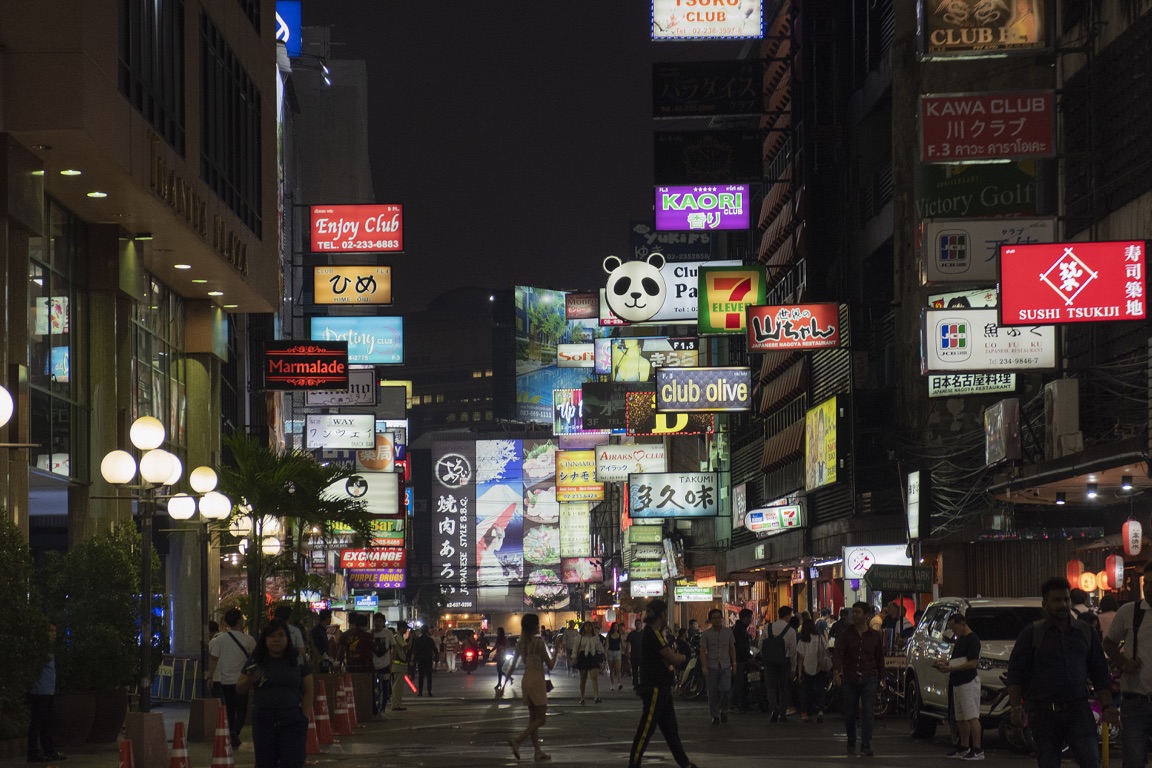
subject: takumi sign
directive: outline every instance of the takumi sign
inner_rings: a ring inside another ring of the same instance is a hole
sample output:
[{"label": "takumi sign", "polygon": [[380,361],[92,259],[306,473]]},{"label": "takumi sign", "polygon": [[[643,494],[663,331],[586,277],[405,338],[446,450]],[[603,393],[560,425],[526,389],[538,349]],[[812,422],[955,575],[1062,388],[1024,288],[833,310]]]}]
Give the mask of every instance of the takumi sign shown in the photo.
[{"label": "takumi sign", "polygon": [[726,230],[746,230],[750,227],[749,184],[733,184],[729,185],[662,186],[655,187],[655,228],[659,231]]},{"label": "takumi sign", "polygon": [[356,205],[312,206],[310,220],[311,251],[317,253],[366,253],[403,251],[403,222],[401,205],[390,204],[386,205]]},{"label": "takumi sign", "polygon": [[923,311],[922,340],[923,346],[922,373],[940,373],[956,371],[983,371],[990,372],[1051,369],[1056,367],[1056,333],[1053,325],[1003,328],[998,325],[996,309],[954,308]]},{"label": "takumi sign", "polygon": [[947,163],[982,162],[991,160],[1051,157],[1055,154],[1055,118],[1054,91],[1047,90],[997,93],[923,94],[920,101],[921,161],[927,163]]},{"label": "takumi sign", "polygon": [[791,349],[811,349],[834,348],[839,347],[839,304],[804,304],[780,306],[752,306],[747,309],[749,342],[749,351],[756,352]]},{"label": "takumi sign", "polygon": [[340,567],[345,569],[360,570],[403,569],[406,565],[406,550],[398,547],[388,547],[386,548],[358,549],[345,549],[340,551]]},{"label": "takumi sign", "polygon": [[1106,322],[1120,320],[1141,320],[1146,318],[1145,283],[1145,241],[1114,241],[1002,246],[1000,270],[1001,296],[1001,324],[1006,326],[1042,323]]},{"label": "takumi sign", "polygon": [[630,475],[628,487],[629,495],[629,514],[631,518],[678,518],[713,517],[718,514],[719,492],[719,473],[699,472],[680,473],[643,473]]},{"label": "takumi sign", "polygon": [[280,390],[319,390],[347,388],[349,380],[348,365],[348,343],[344,341],[274,341],[268,343],[265,353],[264,366],[264,388]]}]

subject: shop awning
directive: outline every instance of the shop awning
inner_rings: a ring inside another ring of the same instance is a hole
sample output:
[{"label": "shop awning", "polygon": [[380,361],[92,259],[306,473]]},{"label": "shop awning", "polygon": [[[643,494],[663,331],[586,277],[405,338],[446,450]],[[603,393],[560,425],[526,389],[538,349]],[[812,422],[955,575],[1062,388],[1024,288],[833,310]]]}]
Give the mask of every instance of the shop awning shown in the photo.
[{"label": "shop awning", "polygon": [[804,444],[804,420],[801,419],[783,430],[765,440],[762,458],[762,471],[766,472],[777,468],[790,460],[802,455]]},{"label": "shop awning", "polygon": [[807,386],[807,371],[806,358],[797,361],[780,375],[765,384],[762,391],[759,411],[760,415],[766,415],[793,396],[802,391]]}]

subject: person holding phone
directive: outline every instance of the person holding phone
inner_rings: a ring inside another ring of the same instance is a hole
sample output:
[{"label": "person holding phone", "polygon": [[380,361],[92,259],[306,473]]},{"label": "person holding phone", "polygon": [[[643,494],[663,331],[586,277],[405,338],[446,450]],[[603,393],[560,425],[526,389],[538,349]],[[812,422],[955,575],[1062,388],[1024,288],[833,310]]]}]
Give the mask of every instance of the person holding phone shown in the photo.
[{"label": "person holding phone", "polygon": [[255,647],[237,682],[237,691],[244,695],[252,691],[254,708],[252,729],[256,768],[300,768],[305,764],[307,731],[313,712],[313,681],[308,661],[300,664],[284,621],[273,619],[262,630]]}]

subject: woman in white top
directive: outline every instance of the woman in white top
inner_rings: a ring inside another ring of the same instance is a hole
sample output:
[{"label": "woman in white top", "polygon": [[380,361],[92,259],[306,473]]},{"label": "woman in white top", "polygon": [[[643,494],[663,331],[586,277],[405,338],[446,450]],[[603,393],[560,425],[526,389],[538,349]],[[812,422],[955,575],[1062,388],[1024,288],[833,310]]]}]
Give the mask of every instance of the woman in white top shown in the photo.
[{"label": "woman in white top", "polygon": [[812,617],[807,617],[802,624],[797,643],[796,664],[797,675],[800,680],[800,707],[803,722],[808,722],[814,713],[818,724],[823,722],[827,677],[831,664],[827,638],[818,631]]},{"label": "woman in white top", "polygon": [[585,704],[585,691],[587,680],[591,677],[595,703],[601,703],[599,688],[599,674],[606,658],[604,647],[600,637],[591,622],[585,622],[581,627],[575,650],[576,665],[580,673],[580,705]]}]

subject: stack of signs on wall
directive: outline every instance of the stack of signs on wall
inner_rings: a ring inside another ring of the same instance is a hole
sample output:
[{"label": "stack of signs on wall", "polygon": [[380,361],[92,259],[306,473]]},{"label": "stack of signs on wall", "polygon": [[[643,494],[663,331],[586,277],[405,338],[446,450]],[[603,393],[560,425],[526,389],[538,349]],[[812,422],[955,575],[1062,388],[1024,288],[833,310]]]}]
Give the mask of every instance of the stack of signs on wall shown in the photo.
[{"label": "stack of signs on wall", "polygon": [[561,502],[560,507],[560,549],[562,572],[562,581],[566,584],[593,583],[603,581],[602,562],[600,558],[593,558],[591,546],[591,502]]}]

